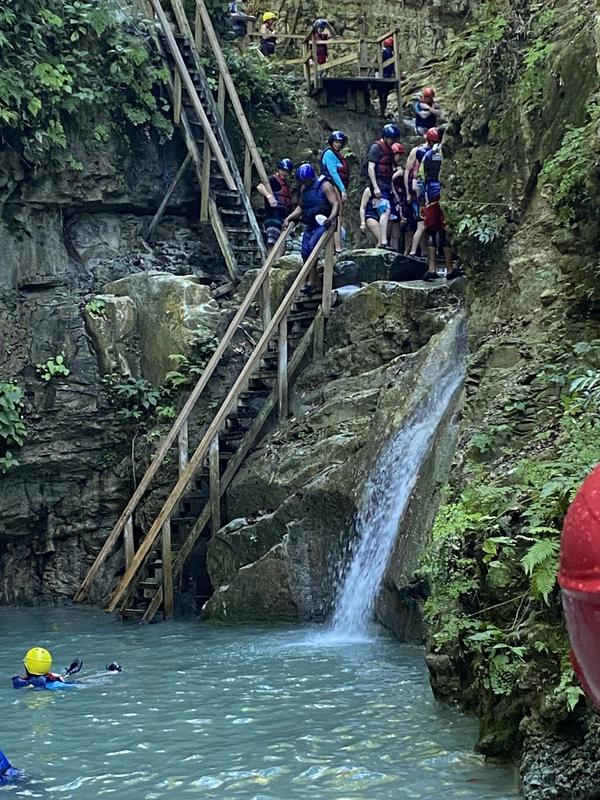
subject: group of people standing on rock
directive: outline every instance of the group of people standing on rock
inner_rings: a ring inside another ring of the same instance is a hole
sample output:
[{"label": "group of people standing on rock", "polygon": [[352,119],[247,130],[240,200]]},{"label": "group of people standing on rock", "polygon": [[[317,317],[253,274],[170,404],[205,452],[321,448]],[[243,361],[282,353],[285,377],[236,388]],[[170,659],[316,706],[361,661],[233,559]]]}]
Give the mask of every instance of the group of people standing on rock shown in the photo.
[{"label": "group of people standing on rock", "polygon": [[[362,193],[359,212],[361,231],[370,233],[378,247],[386,251],[403,252],[406,256],[428,262],[423,280],[432,281],[440,277],[436,269],[436,257],[439,250],[444,252],[446,277],[451,279],[464,274],[459,266],[454,266],[441,200],[440,174],[443,161],[442,142],[445,128],[437,123],[442,114],[434,99],[435,91],[426,86],[415,100],[415,130],[424,140],[412,148],[405,160],[406,148],[400,141],[401,133],[397,125],[390,123],[383,126],[380,137],[371,143],[367,152],[367,185]],[[304,263],[324,232],[330,227],[335,227],[335,253],[341,255],[344,210],[348,203],[348,189],[350,182],[350,165],[344,153],[349,138],[342,130],[332,131],[319,160],[319,176],[312,163],[303,163],[294,171],[299,187],[299,198],[295,208],[290,180],[295,168],[290,158],[282,158],[267,187],[259,184],[258,189],[265,199],[265,232],[268,246],[272,248],[282,231],[298,220],[305,225],[301,250]],[[316,292],[320,285],[316,264],[309,275],[303,291],[308,294]]]}]

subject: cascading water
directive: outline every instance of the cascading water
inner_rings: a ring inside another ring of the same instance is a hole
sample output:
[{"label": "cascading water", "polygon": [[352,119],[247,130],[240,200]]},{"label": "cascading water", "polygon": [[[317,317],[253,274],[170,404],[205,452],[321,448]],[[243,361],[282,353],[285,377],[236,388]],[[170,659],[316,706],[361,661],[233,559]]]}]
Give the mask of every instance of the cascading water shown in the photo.
[{"label": "cascading water", "polygon": [[465,348],[464,325],[456,323],[453,330],[451,352],[445,352],[441,358],[430,359],[423,369],[429,384],[410,407],[401,430],[396,433],[381,452],[376,468],[366,484],[356,521],[356,537],[351,560],[344,571],[328,636],[335,640],[348,640],[363,639],[368,635],[368,628],[373,619],[374,604],[397,536],[399,524],[418,478],[420,468],[434,441],[439,427],[464,380],[464,362]]}]

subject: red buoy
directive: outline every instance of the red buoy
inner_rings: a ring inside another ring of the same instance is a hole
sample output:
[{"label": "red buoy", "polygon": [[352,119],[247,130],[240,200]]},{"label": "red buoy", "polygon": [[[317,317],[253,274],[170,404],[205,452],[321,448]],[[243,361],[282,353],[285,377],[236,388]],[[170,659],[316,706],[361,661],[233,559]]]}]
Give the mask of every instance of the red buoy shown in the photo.
[{"label": "red buoy", "polygon": [[566,515],[562,532],[558,581],[563,593],[563,606],[572,650],[571,659],[574,669],[586,692],[596,706],[600,709],[600,466],[597,466],[582,484]]}]

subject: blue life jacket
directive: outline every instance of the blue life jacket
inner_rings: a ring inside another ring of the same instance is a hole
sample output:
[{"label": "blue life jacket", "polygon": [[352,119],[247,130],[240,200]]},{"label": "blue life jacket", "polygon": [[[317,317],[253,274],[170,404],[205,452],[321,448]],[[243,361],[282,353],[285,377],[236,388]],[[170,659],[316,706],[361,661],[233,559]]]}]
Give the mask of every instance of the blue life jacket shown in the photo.
[{"label": "blue life jacket", "polygon": [[440,175],[443,159],[442,152],[440,147],[431,147],[423,156],[421,163],[421,174],[426,183],[431,181],[438,182]]},{"label": "blue life jacket", "polygon": [[320,176],[309,186],[303,189],[300,199],[300,205],[302,209],[302,222],[309,227],[316,227],[315,217],[320,214],[329,217],[332,207],[324,192],[323,187],[324,183],[329,179],[325,176]]},{"label": "blue life jacket", "polygon": [[0,786],[17,781],[22,777],[22,771],[13,767],[8,760],[3,752],[0,750]]},{"label": "blue life jacket", "polygon": [[429,128],[436,127],[437,123],[437,117],[433,114],[429,114],[424,118],[418,115],[418,113],[421,109],[422,101],[417,99],[414,103],[415,117],[415,128],[418,133],[420,129],[428,130]]},{"label": "blue life jacket", "polygon": [[[393,48],[387,47],[382,47],[382,63],[388,60],[394,56],[394,52]],[[383,70],[383,78],[389,78],[394,77],[395,71],[395,67],[394,63],[384,67]]]}]

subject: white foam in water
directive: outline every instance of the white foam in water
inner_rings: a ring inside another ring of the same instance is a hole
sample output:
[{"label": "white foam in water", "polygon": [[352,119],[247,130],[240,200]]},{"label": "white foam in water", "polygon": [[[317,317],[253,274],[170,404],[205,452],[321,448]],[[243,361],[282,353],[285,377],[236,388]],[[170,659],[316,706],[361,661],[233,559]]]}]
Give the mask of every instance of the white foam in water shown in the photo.
[{"label": "white foam in water", "polygon": [[373,638],[374,605],[398,532],[398,526],[415,485],[422,463],[429,451],[438,428],[464,377],[463,359],[454,352],[446,362],[447,368],[439,375],[435,385],[409,414],[402,428],[383,449],[376,467],[365,487],[360,508],[356,520],[356,537],[350,562],[345,570],[335,604],[334,614],[328,630],[321,638],[321,643],[339,644],[363,642]]}]

